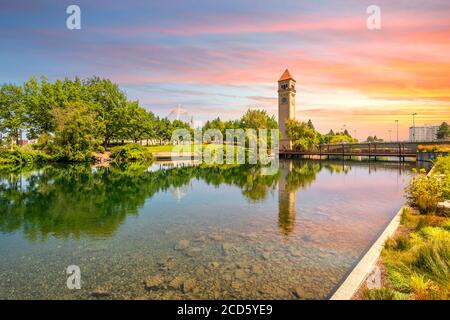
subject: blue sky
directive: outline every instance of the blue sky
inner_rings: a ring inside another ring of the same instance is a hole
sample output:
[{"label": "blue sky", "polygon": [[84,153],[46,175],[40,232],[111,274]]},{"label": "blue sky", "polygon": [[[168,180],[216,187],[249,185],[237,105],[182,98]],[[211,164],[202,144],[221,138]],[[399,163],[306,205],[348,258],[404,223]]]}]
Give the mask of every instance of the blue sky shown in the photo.
[{"label": "blue sky", "polygon": [[[319,130],[340,129],[344,124],[362,138],[370,134],[388,138],[388,130],[394,130],[394,119],[400,119],[401,136],[406,137],[411,112],[418,112],[417,123],[436,123],[450,118],[450,18],[450,3],[446,1],[377,1],[382,11],[382,30],[372,31],[366,28],[366,7],[374,2],[362,0],[339,1],[133,1],[0,1],[0,82],[22,83],[31,76],[45,75],[50,79],[97,76],[106,77],[120,84],[130,99],[138,99],[142,105],[160,115],[166,115],[179,103],[199,121],[219,116],[226,119],[238,118],[247,108],[263,108],[276,116],[277,105],[276,80],[287,67],[298,82],[297,103],[297,118],[304,120],[311,118]],[[81,7],[82,30],[67,30],[66,25],[66,7],[75,3]]]}]

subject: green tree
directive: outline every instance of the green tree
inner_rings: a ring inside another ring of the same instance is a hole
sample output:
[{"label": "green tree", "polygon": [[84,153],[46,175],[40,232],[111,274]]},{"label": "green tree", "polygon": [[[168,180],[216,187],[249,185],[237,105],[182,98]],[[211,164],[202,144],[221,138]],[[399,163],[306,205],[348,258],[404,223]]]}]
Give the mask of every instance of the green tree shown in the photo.
[{"label": "green tree", "polygon": [[89,161],[91,158],[91,152],[94,151],[97,144],[95,139],[98,128],[96,118],[96,114],[88,103],[83,101],[73,102],[63,107],[55,107],[52,111],[52,115],[55,120],[55,127],[54,136],[50,143],[45,147],[55,156],[56,160],[73,161]]},{"label": "green tree", "polygon": [[[35,138],[44,133],[53,132],[55,124],[52,113],[52,109],[60,103],[59,106],[62,106],[66,100],[62,97],[65,95],[65,91],[62,87],[62,83],[60,81],[56,84],[52,84],[47,81],[45,77],[41,77],[41,83],[34,77],[23,84],[24,96],[24,101],[26,109],[29,129],[29,138]],[[55,87],[57,88],[59,95],[58,101],[55,96]]]},{"label": "green tree", "polygon": [[277,129],[278,127],[277,121],[275,120],[274,116],[269,116],[265,110],[252,110],[248,109],[241,119],[241,124],[242,128],[248,128],[257,130],[260,129]]},{"label": "green tree", "polygon": [[225,139],[225,132],[226,126],[224,122],[218,117],[210,121],[208,120],[205,124],[203,128],[204,132],[205,131],[209,129],[215,129],[220,131]]},{"label": "green tree", "polygon": [[93,106],[97,112],[97,117],[100,134],[103,140],[103,145],[106,147],[112,139],[118,138],[122,138],[124,129],[128,125],[127,120],[127,99],[125,93],[120,90],[117,84],[112,83],[110,80],[94,77],[85,81],[90,99],[94,103]]},{"label": "green tree", "polygon": [[293,143],[293,148],[297,150],[303,151],[308,150],[316,150],[320,142],[319,138],[320,134],[310,127],[307,123],[294,120],[287,120],[286,123],[287,130],[287,134],[289,138]]},{"label": "green tree", "polygon": [[172,133],[171,128],[171,122],[166,117],[162,118],[157,117],[155,123],[155,136],[159,141],[161,145],[164,141],[169,141],[171,138]]},{"label": "green tree", "polygon": [[450,137],[450,126],[445,122],[441,122],[443,123],[439,126],[437,134],[437,138],[441,140],[442,139],[446,139]]},{"label": "green tree", "polygon": [[153,138],[154,132],[154,117],[152,113],[147,112],[144,108],[140,107],[138,101],[132,102],[127,102],[127,107],[125,115],[126,119],[126,125],[122,127],[120,131],[117,132],[116,137],[118,139],[125,140],[132,139],[136,143],[140,140]]},{"label": "green tree", "polygon": [[11,150],[13,148],[19,136],[20,130],[25,128],[26,124],[26,110],[23,98],[23,91],[21,87],[11,84],[5,84],[0,87],[0,129],[3,134],[7,134],[10,141]]},{"label": "green tree", "polygon": [[365,140],[368,142],[383,142],[383,139],[379,139],[376,135],[374,136],[367,136],[369,137]]}]

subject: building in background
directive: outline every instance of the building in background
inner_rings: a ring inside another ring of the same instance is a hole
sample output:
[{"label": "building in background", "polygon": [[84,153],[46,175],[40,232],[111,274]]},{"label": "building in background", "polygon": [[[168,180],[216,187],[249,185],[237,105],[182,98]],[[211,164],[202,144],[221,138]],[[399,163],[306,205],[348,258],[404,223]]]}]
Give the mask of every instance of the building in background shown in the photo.
[{"label": "building in background", "polygon": [[421,126],[409,127],[409,141],[412,142],[428,142],[437,141],[437,134],[439,127],[439,125],[425,125]]}]

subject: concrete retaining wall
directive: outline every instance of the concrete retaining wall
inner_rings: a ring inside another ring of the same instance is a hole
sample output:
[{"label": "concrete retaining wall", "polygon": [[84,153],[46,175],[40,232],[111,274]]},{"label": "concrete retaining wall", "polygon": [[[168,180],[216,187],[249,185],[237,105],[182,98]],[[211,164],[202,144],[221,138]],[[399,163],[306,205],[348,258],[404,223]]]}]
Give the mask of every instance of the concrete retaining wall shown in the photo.
[{"label": "concrete retaining wall", "polygon": [[341,285],[330,298],[330,300],[350,300],[358,290],[365,279],[375,266],[378,259],[384,246],[385,241],[389,238],[392,237],[400,224],[401,214],[404,208],[401,208],[394,217],[382,233],[354,268]]}]

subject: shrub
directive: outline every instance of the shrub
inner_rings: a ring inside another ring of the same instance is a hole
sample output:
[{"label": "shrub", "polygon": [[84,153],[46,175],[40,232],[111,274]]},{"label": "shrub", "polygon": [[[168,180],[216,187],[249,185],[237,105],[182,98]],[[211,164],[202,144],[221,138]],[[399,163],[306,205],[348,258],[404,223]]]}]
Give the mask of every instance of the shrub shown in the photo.
[{"label": "shrub", "polygon": [[427,224],[426,220],[422,217],[418,220],[418,222],[415,228],[417,232],[418,231],[419,231],[427,225]]},{"label": "shrub", "polygon": [[425,300],[430,298],[430,295],[431,291],[435,291],[436,286],[435,286],[431,280],[427,279],[426,279],[424,275],[418,274],[417,275],[416,273],[411,276],[409,285],[414,295],[414,298],[418,300]]},{"label": "shrub", "polygon": [[35,162],[39,162],[48,161],[49,157],[45,153],[27,148],[20,148],[13,150],[4,150],[0,151],[0,164],[9,164],[20,165],[29,164]]},{"label": "shrub", "polygon": [[105,148],[102,146],[100,145],[96,147],[96,151],[102,153],[106,152],[105,151]]},{"label": "shrub", "polygon": [[146,148],[138,144],[130,143],[132,144],[127,144],[122,146],[118,146],[111,149],[111,158],[112,162],[119,164],[130,162],[149,162],[153,160],[153,156],[151,152]]},{"label": "shrub", "polygon": [[416,249],[412,265],[418,270],[426,275],[433,280],[444,285],[448,285],[450,278],[450,237],[445,238],[447,239],[437,238],[425,242]]},{"label": "shrub", "polygon": [[367,289],[363,291],[362,298],[364,300],[408,300],[410,296],[403,294],[399,293],[391,289],[387,288],[380,288],[378,289],[370,289],[372,290]]},{"label": "shrub", "polygon": [[450,150],[450,146],[448,145],[419,145],[416,149],[420,152],[449,152]]},{"label": "shrub", "polygon": [[444,174],[449,175],[450,173],[450,156],[444,156],[446,157],[439,156],[434,162],[434,172],[438,174]]},{"label": "shrub", "polygon": [[402,251],[407,250],[410,246],[409,238],[406,236],[402,235],[395,238],[391,238],[386,241],[384,245],[385,249],[392,250]]},{"label": "shrub", "polygon": [[410,183],[405,189],[406,196],[410,205],[417,208],[421,214],[427,214],[436,212],[438,202],[443,200],[443,184],[441,180],[434,177],[428,177],[425,175],[421,174],[412,178]]},{"label": "shrub", "polygon": [[406,236],[400,236],[396,238],[396,250],[403,251],[409,249],[410,245],[409,238]]},{"label": "shrub", "polygon": [[443,223],[441,227],[445,230],[448,231],[450,231],[450,220],[446,221],[445,223]]},{"label": "shrub", "polygon": [[51,142],[45,146],[45,150],[47,153],[52,155],[52,157],[55,161],[68,162],[88,162],[92,160],[92,151],[89,149],[82,149],[77,145],[61,145]]}]

